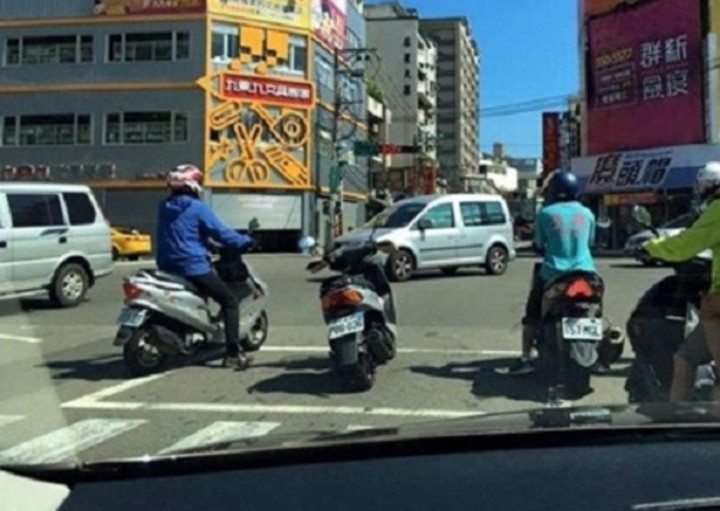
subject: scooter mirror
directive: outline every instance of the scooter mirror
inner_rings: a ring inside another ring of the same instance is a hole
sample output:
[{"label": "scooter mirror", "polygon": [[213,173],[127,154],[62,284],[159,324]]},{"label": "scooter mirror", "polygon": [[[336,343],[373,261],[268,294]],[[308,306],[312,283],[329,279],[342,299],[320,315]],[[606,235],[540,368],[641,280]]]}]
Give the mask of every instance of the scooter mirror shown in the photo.
[{"label": "scooter mirror", "polygon": [[597,222],[597,226],[603,229],[611,228],[612,222],[610,219],[604,219],[602,220],[598,220]]},{"label": "scooter mirror", "polygon": [[316,261],[312,261],[306,266],[306,270],[307,270],[313,273],[316,273],[320,271],[325,268],[327,264],[322,260],[314,260]]},{"label": "scooter mirror", "polygon": [[633,220],[643,227],[648,228],[652,226],[652,221],[651,216],[647,208],[638,205],[634,205],[632,211],[632,216]]}]

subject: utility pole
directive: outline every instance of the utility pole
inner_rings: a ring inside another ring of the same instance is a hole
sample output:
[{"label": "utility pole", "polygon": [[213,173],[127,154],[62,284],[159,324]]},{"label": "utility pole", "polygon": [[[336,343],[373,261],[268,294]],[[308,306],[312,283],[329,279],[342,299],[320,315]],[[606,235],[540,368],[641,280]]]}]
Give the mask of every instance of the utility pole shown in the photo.
[{"label": "utility pole", "polygon": [[[376,52],[370,48],[361,48],[343,49],[335,48],[333,58],[333,122],[331,135],[333,150],[332,168],[330,170],[330,176],[329,233],[330,243],[344,232],[343,200],[344,192],[344,171],[348,161],[341,161],[342,142],[352,137],[356,128],[348,135],[341,137],[340,132],[340,123],[346,107],[358,101],[345,101],[343,98],[340,77],[347,75],[356,78],[364,78],[364,69],[353,69],[351,64],[346,70],[340,58],[350,61],[352,57],[365,55]],[[362,97],[359,102],[365,103]]]}]

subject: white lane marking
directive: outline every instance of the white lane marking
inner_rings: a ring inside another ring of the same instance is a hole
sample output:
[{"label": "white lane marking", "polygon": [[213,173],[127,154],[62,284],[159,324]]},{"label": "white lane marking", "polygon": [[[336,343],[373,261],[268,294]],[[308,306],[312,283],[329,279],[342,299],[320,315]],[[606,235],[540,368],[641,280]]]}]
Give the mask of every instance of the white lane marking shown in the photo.
[{"label": "white lane marking", "polygon": [[373,429],[373,426],[359,425],[350,425],[346,427],[344,431],[347,432],[351,432],[367,430]]},{"label": "white lane marking", "polygon": [[245,422],[217,421],[191,435],[185,437],[169,447],[160,451],[158,454],[163,454],[173,451],[185,449],[190,449],[194,447],[220,442],[247,438],[260,437],[266,435],[281,425],[277,422]]},{"label": "white lane marking", "polygon": [[24,416],[18,415],[0,415],[0,427],[2,427],[21,420],[25,417]]},{"label": "white lane marking", "polygon": [[97,419],[87,419],[17,445],[0,452],[0,463],[30,463],[35,464],[60,462],[71,457],[81,451],[97,445],[123,433],[131,430],[145,423],[145,420]]},{"label": "white lane marking", "polygon": [[167,371],[169,372],[160,373],[139,378],[132,379],[100,390],[93,393],[87,394],[61,405],[62,406],[72,405],[74,403],[92,403],[98,400],[113,396],[134,388],[160,379],[173,373],[173,371]]},{"label": "white lane marking", "polygon": [[0,334],[0,340],[5,340],[23,342],[33,344],[38,344],[43,342],[43,340],[39,338],[14,335],[6,334]]},{"label": "white lane marking", "polygon": [[[407,354],[431,354],[464,355],[521,355],[521,350],[485,350],[455,349],[449,348],[445,349],[437,348],[398,348],[398,353]],[[260,352],[277,352],[300,353],[327,353],[330,347],[322,346],[263,346]]]},{"label": "white lane marking", "polygon": [[462,410],[422,409],[358,407],[342,406],[335,407],[329,406],[274,405],[248,404],[194,403],[160,403],[77,400],[60,405],[64,408],[87,409],[128,410],[193,412],[222,413],[271,413],[295,415],[320,415],[324,414],[335,415],[379,416],[445,418],[457,418],[478,415],[483,415],[487,412]]}]

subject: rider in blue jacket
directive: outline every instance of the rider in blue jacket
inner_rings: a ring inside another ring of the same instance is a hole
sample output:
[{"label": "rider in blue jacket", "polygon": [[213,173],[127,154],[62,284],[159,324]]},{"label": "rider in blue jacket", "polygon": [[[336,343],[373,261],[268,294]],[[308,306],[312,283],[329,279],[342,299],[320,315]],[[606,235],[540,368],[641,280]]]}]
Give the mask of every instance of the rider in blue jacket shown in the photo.
[{"label": "rider in blue jacket", "polygon": [[240,344],[240,322],[239,299],[230,288],[214,271],[209,254],[209,241],[212,240],[226,247],[242,250],[254,243],[250,237],[238,233],[226,226],[201,198],[203,175],[202,171],[193,165],[184,164],[170,172],[167,181],[172,194],[160,204],[158,213],[157,230],[157,265],[160,270],[184,277],[198,287],[202,293],[218,302],[221,306],[224,319],[226,354],[224,365],[242,369],[246,368],[249,361]]}]

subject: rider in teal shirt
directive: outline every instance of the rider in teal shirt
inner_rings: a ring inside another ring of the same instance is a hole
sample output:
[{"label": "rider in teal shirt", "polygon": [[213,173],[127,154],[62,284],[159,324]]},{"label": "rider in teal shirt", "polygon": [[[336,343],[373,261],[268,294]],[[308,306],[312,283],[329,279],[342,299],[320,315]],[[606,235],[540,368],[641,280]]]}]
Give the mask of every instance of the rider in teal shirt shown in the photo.
[{"label": "rider in teal shirt", "polygon": [[534,277],[526,305],[525,315],[523,319],[522,352],[521,358],[509,368],[509,373],[516,375],[528,374],[534,370],[531,359],[535,329],[541,319],[542,299],[546,283],[567,273],[575,271],[596,272],[590,247],[594,244],[596,223],[593,213],[578,201],[579,185],[575,175],[567,171],[558,171],[552,175],[545,189],[545,198],[547,205],[537,215],[535,225],[535,249],[545,257]]}]

